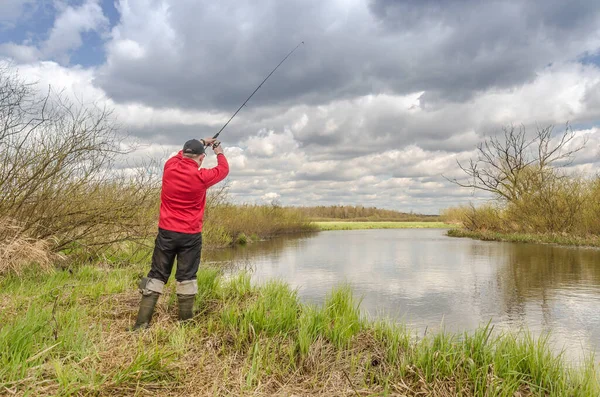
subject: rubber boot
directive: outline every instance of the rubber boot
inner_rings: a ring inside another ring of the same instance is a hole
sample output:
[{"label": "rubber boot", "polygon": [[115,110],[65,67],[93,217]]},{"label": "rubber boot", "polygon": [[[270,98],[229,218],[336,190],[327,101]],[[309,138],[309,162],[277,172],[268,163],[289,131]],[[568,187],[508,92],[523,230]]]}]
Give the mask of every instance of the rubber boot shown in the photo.
[{"label": "rubber boot", "polygon": [[185,321],[191,319],[193,316],[193,308],[195,299],[195,295],[188,295],[178,294],[179,317],[178,317],[180,321]]},{"label": "rubber boot", "polygon": [[160,294],[155,292],[151,292],[147,294],[143,294],[141,299],[140,306],[136,322],[134,326],[129,329],[132,331],[148,328],[151,319],[158,299]]}]

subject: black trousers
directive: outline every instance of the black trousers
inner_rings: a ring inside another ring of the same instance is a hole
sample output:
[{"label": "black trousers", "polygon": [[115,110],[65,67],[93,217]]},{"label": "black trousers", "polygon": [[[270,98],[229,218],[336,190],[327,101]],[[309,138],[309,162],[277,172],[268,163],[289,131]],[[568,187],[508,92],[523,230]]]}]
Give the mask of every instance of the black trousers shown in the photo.
[{"label": "black trousers", "polygon": [[196,279],[196,275],[198,271],[200,262],[202,242],[202,233],[192,234],[181,233],[160,229],[156,238],[151,267],[148,277],[160,280],[167,283],[171,273],[175,258],[177,256],[177,267],[175,277],[178,282]]}]

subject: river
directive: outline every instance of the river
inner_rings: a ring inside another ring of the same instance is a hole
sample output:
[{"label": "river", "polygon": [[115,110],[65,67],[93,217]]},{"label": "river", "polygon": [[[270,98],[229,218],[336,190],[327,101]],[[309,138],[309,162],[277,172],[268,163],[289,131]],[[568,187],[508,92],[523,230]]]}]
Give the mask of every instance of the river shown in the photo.
[{"label": "river", "polygon": [[300,237],[281,238],[211,254],[207,261],[232,262],[237,266],[251,269],[253,282],[260,283],[272,279],[280,279],[290,284],[305,302],[320,303],[337,284],[348,283],[361,301],[362,312],[369,317],[386,317],[406,324],[417,335],[442,329],[453,332],[470,331],[491,321],[495,330],[529,330],[535,337],[550,331],[550,344],[557,353],[563,349],[569,361],[580,361],[591,352],[600,351],[600,250],[535,244],[490,242],[448,237],[444,229],[388,229],[378,230],[327,231]]}]

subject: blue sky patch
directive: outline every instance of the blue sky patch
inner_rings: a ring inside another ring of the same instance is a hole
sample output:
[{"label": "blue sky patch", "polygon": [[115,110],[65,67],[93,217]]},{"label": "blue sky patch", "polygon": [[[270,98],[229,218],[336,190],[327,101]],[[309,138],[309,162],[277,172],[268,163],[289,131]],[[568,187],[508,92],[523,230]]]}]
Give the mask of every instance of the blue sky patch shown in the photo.
[{"label": "blue sky patch", "polygon": [[43,5],[33,6],[26,3],[25,8],[20,17],[13,26],[5,26],[5,30],[0,30],[0,43],[11,42],[17,44],[37,45],[48,37],[50,30],[53,26],[56,15],[56,9],[47,5]]},{"label": "blue sky patch", "polygon": [[[34,4],[24,4],[20,17],[14,21],[7,21],[0,29],[0,43],[10,43],[33,46],[41,48],[44,42],[49,36],[59,12],[51,2],[42,2]],[[87,67],[102,64],[105,60],[104,44],[106,31],[102,35],[95,31],[81,32],[82,46],[70,52],[70,64]],[[120,15],[115,5],[115,0],[101,0],[99,4],[104,15],[109,21],[108,31],[119,23]],[[68,1],[70,7],[78,7],[83,4],[84,0]]]},{"label": "blue sky patch", "polygon": [[101,5],[104,15],[108,18],[111,28],[118,23],[120,19],[120,15],[115,5],[115,0],[102,0]]},{"label": "blue sky patch", "polygon": [[600,50],[595,53],[587,53],[583,56],[579,58],[579,62],[583,64],[591,64],[595,65],[600,66]]},{"label": "blue sky patch", "polygon": [[104,41],[101,39],[100,35],[95,32],[82,32],[81,36],[83,45],[71,53],[70,64],[75,65],[79,65],[87,67],[98,65],[104,63],[105,59]]}]

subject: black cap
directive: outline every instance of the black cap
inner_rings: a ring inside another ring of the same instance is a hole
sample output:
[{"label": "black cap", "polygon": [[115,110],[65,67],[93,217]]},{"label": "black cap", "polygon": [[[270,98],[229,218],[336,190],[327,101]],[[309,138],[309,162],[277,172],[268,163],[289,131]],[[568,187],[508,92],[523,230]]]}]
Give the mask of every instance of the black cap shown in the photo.
[{"label": "black cap", "polygon": [[196,154],[201,154],[205,153],[205,149],[203,144],[198,140],[194,139],[193,139],[186,142],[183,147],[183,153]]}]

